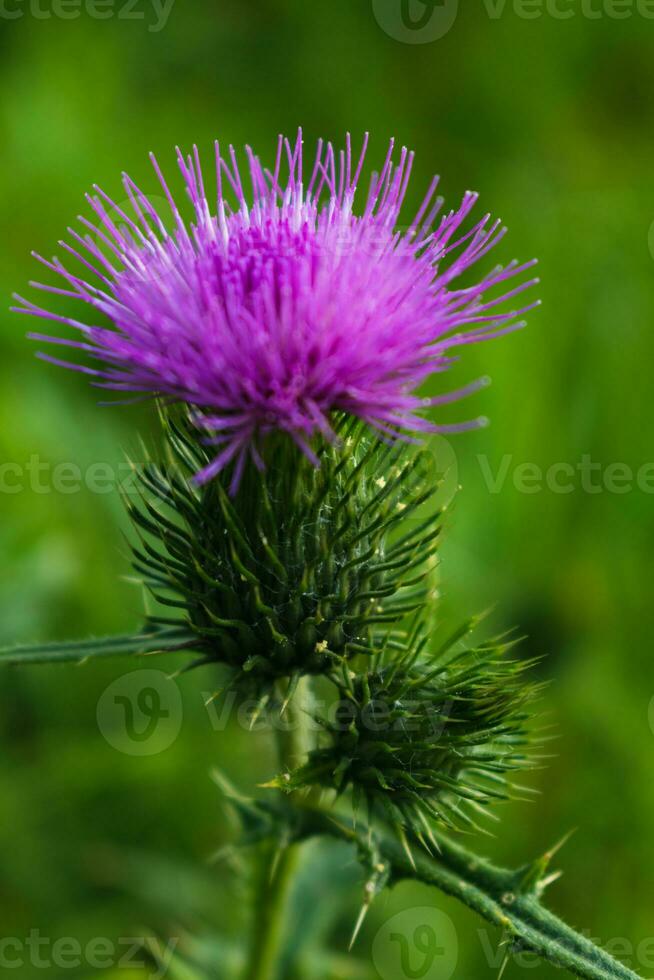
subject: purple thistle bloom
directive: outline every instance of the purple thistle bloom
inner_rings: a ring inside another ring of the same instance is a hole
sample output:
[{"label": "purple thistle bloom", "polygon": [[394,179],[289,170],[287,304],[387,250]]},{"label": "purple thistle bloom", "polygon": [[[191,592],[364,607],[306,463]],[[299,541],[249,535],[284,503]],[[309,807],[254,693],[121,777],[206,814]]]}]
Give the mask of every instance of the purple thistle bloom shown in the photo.
[{"label": "purple thistle bloom", "polygon": [[[423,409],[453,401],[478,389],[486,379],[428,400],[415,393],[427,376],[448,369],[457,347],[504,334],[524,324],[517,319],[537,303],[504,312],[497,308],[538,281],[521,276],[534,262],[497,267],[474,285],[455,289],[456,280],[495,246],[507,231],[487,215],[464,232],[462,228],[478,197],[468,191],[458,210],[440,215],[443,200],[436,197],[436,177],[411,225],[403,232],[396,230],[414,158],[404,147],[395,163],[392,140],[381,170],[373,175],[360,215],[354,214],[354,201],[366,154],[367,136],[357,160],[353,156],[349,136],[342,152],[319,140],[314,163],[305,175],[301,131],[294,145],[280,137],[273,171],[267,170],[247,147],[251,194],[245,191],[232,146],[226,160],[216,143],[217,200],[213,208],[206,192],[197,149],[186,159],[178,149],[178,162],[195,214],[192,224],[183,219],[153,155],[152,162],[175,220],[170,231],[147,197],[125,174],[122,181],[130,203],[123,210],[98,188],[87,198],[97,217],[97,225],[82,217],[83,233],[68,229],[75,244],[59,243],[92,275],[93,283],[68,270],[58,259],[40,261],[64,279],[63,289],[32,282],[36,288],[80,300],[111,321],[112,327],[90,325],[50,311],[20,297],[18,311],[73,327],[83,335],[81,341],[32,333],[34,339],[56,343],[85,352],[98,366],[71,363],[40,353],[45,360],[89,374],[96,385],[123,392],[146,393],[188,403],[218,455],[196,478],[204,482],[233,462],[233,488],[237,487],[248,455],[261,468],[260,439],[272,430],[285,430],[314,462],[318,462],[309,442],[317,431],[333,439],[330,415],[336,409],[359,417],[387,437],[409,439],[413,433],[469,429],[483,420],[444,427],[425,420]],[[501,285],[497,298],[485,298],[488,290]]]}]

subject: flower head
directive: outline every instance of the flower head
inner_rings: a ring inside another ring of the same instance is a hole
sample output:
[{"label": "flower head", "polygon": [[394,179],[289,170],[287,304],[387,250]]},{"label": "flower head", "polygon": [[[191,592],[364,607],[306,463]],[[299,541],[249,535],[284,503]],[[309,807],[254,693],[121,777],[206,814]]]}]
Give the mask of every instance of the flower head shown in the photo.
[{"label": "flower head", "polygon": [[35,283],[36,288],[79,300],[110,321],[110,326],[89,324],[48,310],[18,296],[19,311],[76,329],[82,339],[38,334],[31,336],[81,351],[91,363],[70,363],[41,353],[46,360],[87,373],[96,385],[122,392],[150,394],[189,404],[217,454],[196,478],[206,481],[232,462],[236,487],[248,455],[262,468],[261,438],[274,429],[287,432],[315,462],[310,442],[316,432],[333,439],[331,412],[346,411],[391,437],[468,427],[480,421],[442,427],[423,418],[424,408],[452,401],[477,389],[484,381],[426,400],[415,393],[427,376],[447,369],[458,347],[515,330],[528,306],[505,305],[534,283],[522,276],[533,262],[497,267],[473,285],[457,287],[457,279],[491,251],[506,231],[488,215],[463,230],[478,196],[466,192],[459,209],[443,214],[435,177],[417,214],[404,232],[397,229],[414,157],[404,148],[396,161],[392,141],[380,171],[373,174],[367,195],[356,195],[366,156],[367,136],[357,158],[348,139],[342,152],[320,141],[312,165],[305,166],[301,131],[295,144],[280,138],[272,172],[247,148],[250,191],[246,191],[232,147],[226,159],[215,145],[216,198],[210,204],[197,149],[187,158],[178,150],[178,163],[195,216],[185,221],[154,157],[152,161],[174,219],[171,229],[135,182],[123,176],[129,204],[119,208],[99,187],[88,199],[98,221],[81,220],[84,232],[70,231],[73,243],[59,243],[80,266],[73,272],[58,259],[40,261],[64,279],[63,288]]}]

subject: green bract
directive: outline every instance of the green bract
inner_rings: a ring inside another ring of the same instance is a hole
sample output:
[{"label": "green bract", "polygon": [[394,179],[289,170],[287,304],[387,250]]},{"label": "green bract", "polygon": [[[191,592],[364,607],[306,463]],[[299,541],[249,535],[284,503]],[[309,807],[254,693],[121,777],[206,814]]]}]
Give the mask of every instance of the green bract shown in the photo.
[{"label": "green bract", "polygon": [[206,463],[212,451],[203,447],[190,420],[164,417],[168,459],[161,463],[150,462],[135,471],[142,493],[127,503],[140,540],[133,549],[135,569],[160,603],[177,608],[175,616],[152,615],[148,623],[153,629],[183,624],[193,633],[200,662],[220,662],[233,670],[235,684],[265,694],[277,680],[286,679],[292,687],[301,676],[324,674],[359,655],[372,656],[391,641],[387,631],[397,628],[401,637],[407,618],[426,605],[440,527],[440,513],[428,504],[438,487],[430,473],[431,456],[421,450],[379,440],[362,423],[350,419],[338,425],[339,442],[318,448],[319,468],[299,453],[289,437],[271,438],[266,448],[267,468],[261,472],[249,464],[236,497],[229,497],[229,476],[221,474],[207,484],[197,487],[188,478]]},{"label": "green bract", "polygon": [[506,657],[511,644],[498,641],[455,652],[462,630],[435,653],[422,652],[428,645],[428,636],[417,637],[404,654],[383,665],[356,674],[346,673],[340,686],[340,700],[328,717],[319,717],[326,743],[312,752],[306,764],[291,774],[282,774],[277,785],[292,791],[311,784],[332,788],[339,793],[352,788],[356,803],[363,798],[369,811],[391,822],[401,833],[410,829],[424,844],[429,838],[432,819],[452,829],[467,829],[474,825],[471,813],[484,812],[491,803],[512,797],[518,788],[512,785],[510,775],[533,764],[529,726],[531,702],[540,689],[522,676],[532,664]]}]

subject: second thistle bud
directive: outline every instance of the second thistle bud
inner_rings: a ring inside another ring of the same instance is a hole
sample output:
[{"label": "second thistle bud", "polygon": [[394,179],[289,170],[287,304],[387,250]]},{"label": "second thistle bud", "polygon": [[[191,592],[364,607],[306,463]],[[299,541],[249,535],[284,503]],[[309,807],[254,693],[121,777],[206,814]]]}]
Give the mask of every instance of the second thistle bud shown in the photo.
[{"label": "second thistle bud", "polygon": [[510,644],[497,641],[458,651],[453,643],[435,655],[418,655],[419,644],[409,645],[402,657],[357,675],[348,675],[340,690],[340,700],[329,716],[318,719],[323,731],[323,744],[312,752],[306,764],[278,784],[291,791],[314,785],[330,788],[340,794],[349,789],[357,802],[365,802],[370,817],[377,816],[394,825],[402,835],[409,830],[426,844],[433,821],[452,829],[470,829],[491,804],[515,796],[517,789],[512,783],[512,774],[531,766],[530,704],[539,689],[522,676],[530,664],[507,657]]}]

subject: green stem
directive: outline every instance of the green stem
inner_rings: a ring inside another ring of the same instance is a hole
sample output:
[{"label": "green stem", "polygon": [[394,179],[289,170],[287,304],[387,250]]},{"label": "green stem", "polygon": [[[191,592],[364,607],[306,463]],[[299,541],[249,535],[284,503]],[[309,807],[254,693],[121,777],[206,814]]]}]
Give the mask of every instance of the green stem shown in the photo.
[{"label": "green stem", "polygon": [[[437,887],[445,893],[456,898],[506,934],[515,948],[535,953],[552,964],[586,980],[638,980],[638,975],[614,959],[590,940],[576,932],[542,905],[540,899],[538,862],[532,867],[515,871],[499,868],[442,835],[438,835],[440,853],[433,857],[416,848],[412,861],[401,844],[387,832],[375,839],[380,855],[388,864],[392,882],[410,878]],[[305,808],[301,813],[300,839],[318,835],[329,835],[354,844],[366,854],[370,849],[367,837],[325,810]],[[547,860],[539,864],[544,871]]]},{"label": "green stem", "polygon": [[[251,951],[244,980],[278,980],[287,930],[288,906],[294,878],[300,859],[300,843],[283,842],[273,845],[266,857],[261,872],[253,926]],[[276,732],[280,767],[280,772],[290,772],[305,761],[310,746],[306,710],[309,705],[310,692],[307,678],[299,683],[294,697],[288,706],[282,725]]]},{"label": "green stem", "polygon": [[285,848],[281,855],[273,845],[263,866],[259,883],[259,892],[255,908],[255,918],[252,935],[252,946],[245,980],[277,980],[280,961],[286,934],[286,913],[291,888],[299,857],[297,844]]},{"label": "green stem", "polygon": [[17,666],[32,664],[78,663],[93,659],[121,656],[130,656],[174,652],[182,650],[190,651],[197,647],[198,640],[196,635],[182,625],[178,627],[149,629],[132,634],[88,639],[80,641],[65,641],[0,648],[0,665]]}]

